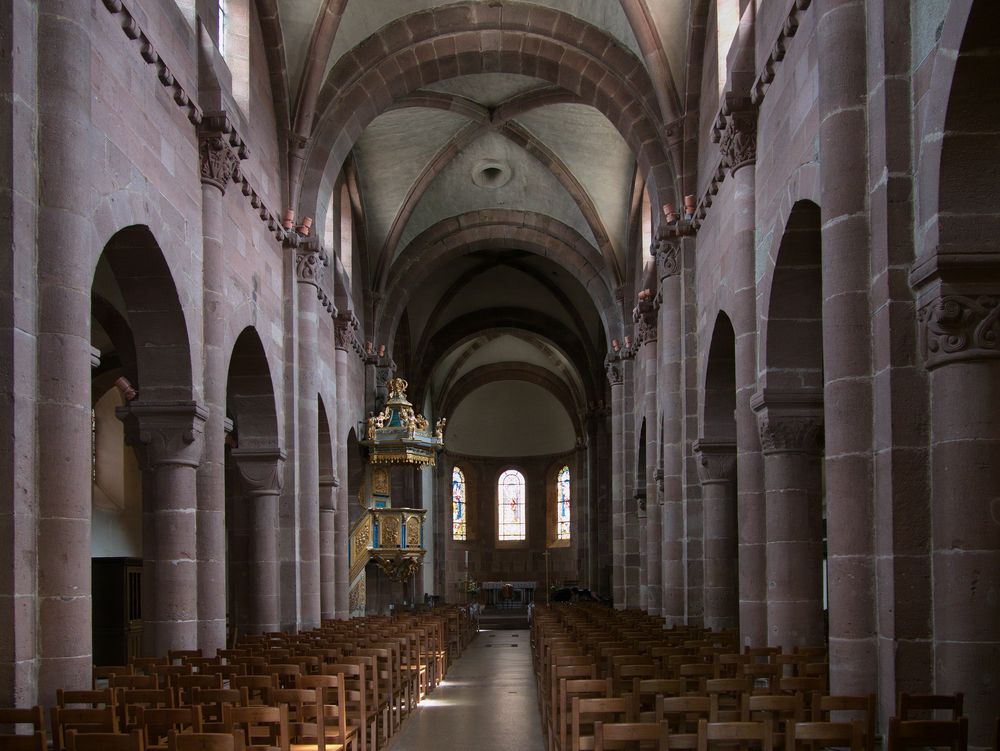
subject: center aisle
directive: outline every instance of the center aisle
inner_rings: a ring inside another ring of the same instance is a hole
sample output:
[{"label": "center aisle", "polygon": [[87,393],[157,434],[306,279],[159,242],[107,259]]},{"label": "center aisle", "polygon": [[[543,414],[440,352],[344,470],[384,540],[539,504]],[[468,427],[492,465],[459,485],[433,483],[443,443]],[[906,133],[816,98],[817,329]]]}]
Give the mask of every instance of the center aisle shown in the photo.
[{"label": "center aisle", "polygon": [[403,723],[401,729],[386,747],[386,751],[511,751],[544,751],[544,741],[539,717],[536,688],[532,665],[529,631],[524,630],[482,631],[448,671],[446,679],[427,697]]}]

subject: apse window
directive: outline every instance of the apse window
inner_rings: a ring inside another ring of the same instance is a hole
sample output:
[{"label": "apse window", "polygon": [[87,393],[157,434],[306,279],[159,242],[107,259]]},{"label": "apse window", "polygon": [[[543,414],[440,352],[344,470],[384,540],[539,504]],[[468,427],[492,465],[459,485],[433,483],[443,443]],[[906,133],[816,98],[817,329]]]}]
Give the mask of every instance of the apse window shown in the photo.
[{"label": "apse window", "polygon": [[463,473],[456,465],[453,469],[452,478],[452,502],[453,540],[460,541],[467,541],[467,533],[466,485]]},{"label": "apse window", "polygon": [[507,470],[501,474],[498,484],[498,537],[500,541],[522,541],[526,539],[525,507],[525,481],[523,475],[515,470]]},{"label": "apse window", "polygon": [[561,541],[570,541],[571,533],[570,529],[571,519],[570,471],[568,466],[564,466],[557,475],[557,517],[556,540]]}]

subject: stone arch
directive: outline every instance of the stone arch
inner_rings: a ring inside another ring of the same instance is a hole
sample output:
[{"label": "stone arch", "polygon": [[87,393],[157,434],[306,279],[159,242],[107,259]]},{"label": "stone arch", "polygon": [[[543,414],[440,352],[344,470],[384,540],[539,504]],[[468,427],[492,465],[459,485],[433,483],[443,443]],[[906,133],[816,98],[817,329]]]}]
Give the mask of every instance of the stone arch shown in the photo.
[{"label": "stone arch", "polygon": [[237,338],[232,350],[229,362],[227,385],[227,413],[233,421],[233,443],[241,449],[274,448],[279,445],[279,437],[275,396],[271,371],[262,340],[254,327],[245,327]]},{"label": "stone arch", "polygon": [[577,439],[581,439],[584,434],[580,418],[580,412],[585,406],[566,384],[549,370],[529,363],[507,362],[480,366],[465,374],[454,383],[448,391],[441,395],[441,414],[450,415],[460,402],[473,391],[484,385],[498,381],[518,380],[536,384],[550,392],[559,402],[570,417]]},{"label": "stone arch", "polygon": [[413,14],[385,26],[336,63],[328,75],[317,102],[317,111],[329,115],[315,132],[305,172],[300,203],[306,214],[319,205],[323,175],[329,171],[337,173],[366,126],[399,98],[435,82],[460,75],[495,72],[529,75],[572,91],[607,117],[630,145],[648,182],[655,184],[658,204],[675,200],[670,160],[661,143],[661,124],[655,88],[642,61],[605,32],[573,16],[553,9],[514,2],[489,8],[478,3],[464,2]]},{"label": "stone arch", "polygon": [[982,96],[981,92],[989,89],[1000,66],[1000,54],[990,32],[1000,20],[1000,8],[989,0],[953,0],[943,23],[927,90],[921,101],[918,114],[919,182],[917,257],[932,254],[964,253],[990,249],[1000,223],[995,206],[996,165],[1000,162],[1000,107],[993,98]]},{"label": "stone arch", "polygon": [[254,327],[248,325],[240,332],[231,350],[227,372],[226,411],[232,422],[232,432],[227,440],[226,463],[226,535],[227,595],[229,622],[242,631],[258,633],[276,628],[279,620],[278,569],[278,496],[280,492],[284,455],[281,451],[273,380],[262,340]]},{"label": "stone arch", "polygon": [[137,387],[141,399],[147,402],[189,400],[194,396],[191,356],[186,322],[178,292],[169,268],[156,240],[147,226],[132,225],[117,232],[107,243],[101,257],[108,265],[121,294],[123,314],[131,329],[135,348]]},{"label": "stone arch", "polygon": [[736,399],[735,333],[731,322],[726,312],[720,311],[717,316],[708,352],[705,373],[702,435],[706,441],[735,443],[736,435],[736,423],[735,419]]},{"label": "stone arch", "polygon": [[475,250],[499,248],[522,250],[544,256],[567,269],[589,293],[604,325],[606,337],[616,337],[624,331],[620,307],[615,304],[613,289],[603,273],[603,262],[596,250],[572,229],[554,219],[543,215],[511,210],[471,212],[442,221],[420,234],[392,266],[383,294],[387,304],[380,314],[376,329],[378,341],[389,342],[394,340],[396,326],[409,298],[409,289],[415,289],[440,265],[458,256]]},{"label": "stone arch", "polygon": [[778,245],[778,249],[766,294],[766,303],[761,322],[764,374],[761,382],[766,388],[785,390],[823,390],[821,232],[819,207],[811,201],[799,201],[793,206]]}]

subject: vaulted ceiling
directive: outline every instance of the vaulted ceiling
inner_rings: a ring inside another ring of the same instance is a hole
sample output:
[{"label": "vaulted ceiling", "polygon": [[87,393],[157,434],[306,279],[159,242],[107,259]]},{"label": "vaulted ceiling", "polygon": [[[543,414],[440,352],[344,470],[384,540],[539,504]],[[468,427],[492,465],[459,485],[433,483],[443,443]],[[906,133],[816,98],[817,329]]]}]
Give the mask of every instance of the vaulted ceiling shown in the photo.
[{"label": "vaulted ceiling", "polygon": [[536,0],[530,4],[494,0],[448,4],[435,0],[257,0],[262,21],[279,30],[288,125],[299,140],[289,158],[290,201],[320,221],[337,186],[346,181],[353,190],[358,261],[352,265],[355,309],[375,343],[386,343],[432,412],[458,414],[453,436],[462,452],[497,454],[499,443],[476,432],[474,416],[489,413],[488,404],[533,405],[524,419],[543,414],[565,414],[565,418],[542,420],[555,433],[525,445],[510,448],[511,455],[569,450],[581,436],[581,412],[604,397],[603,358],[612,337],[622,337],[628,321],[617,292],[643,264],[638,223],[643,191],[655,201],[672,190],[677,171],[662,142],[667,125],[680,117],[691,0]]}]

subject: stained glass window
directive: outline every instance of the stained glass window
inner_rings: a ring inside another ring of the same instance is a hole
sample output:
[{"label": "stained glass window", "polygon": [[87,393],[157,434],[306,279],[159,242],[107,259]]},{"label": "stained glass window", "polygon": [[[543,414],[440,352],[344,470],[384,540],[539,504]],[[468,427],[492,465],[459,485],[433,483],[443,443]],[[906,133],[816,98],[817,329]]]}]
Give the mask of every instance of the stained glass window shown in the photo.
[{"label": "stained glass window", "polygon": [[526,536],[525,513],[525,481],[523,475],[515,470],[507,470],[501,474],[498,484],[499,506],[498,524],[499,540],[504,541],[524,540]]},{"label": "stained glass window", "polygon": [[568,466],[564,466],[557,475],[557,519],[556,540],[569,540],[571,535],[570,531],[571,513],[570,471]]},{"label": "stained glass window", "polygon": [[218,0],[218,19],[219,41],[218,45],[220,55],[225,56],[226,52],[226,35],[228,30],[227,25],[227,0]]},{"label": "stained glass window", "polygon": [[453,470],[452,479],[452,504],[453,526],[453,539],[459,541],[465,541],[467,537],[466,496],[466,486],[463,472],[456,466]]}]

